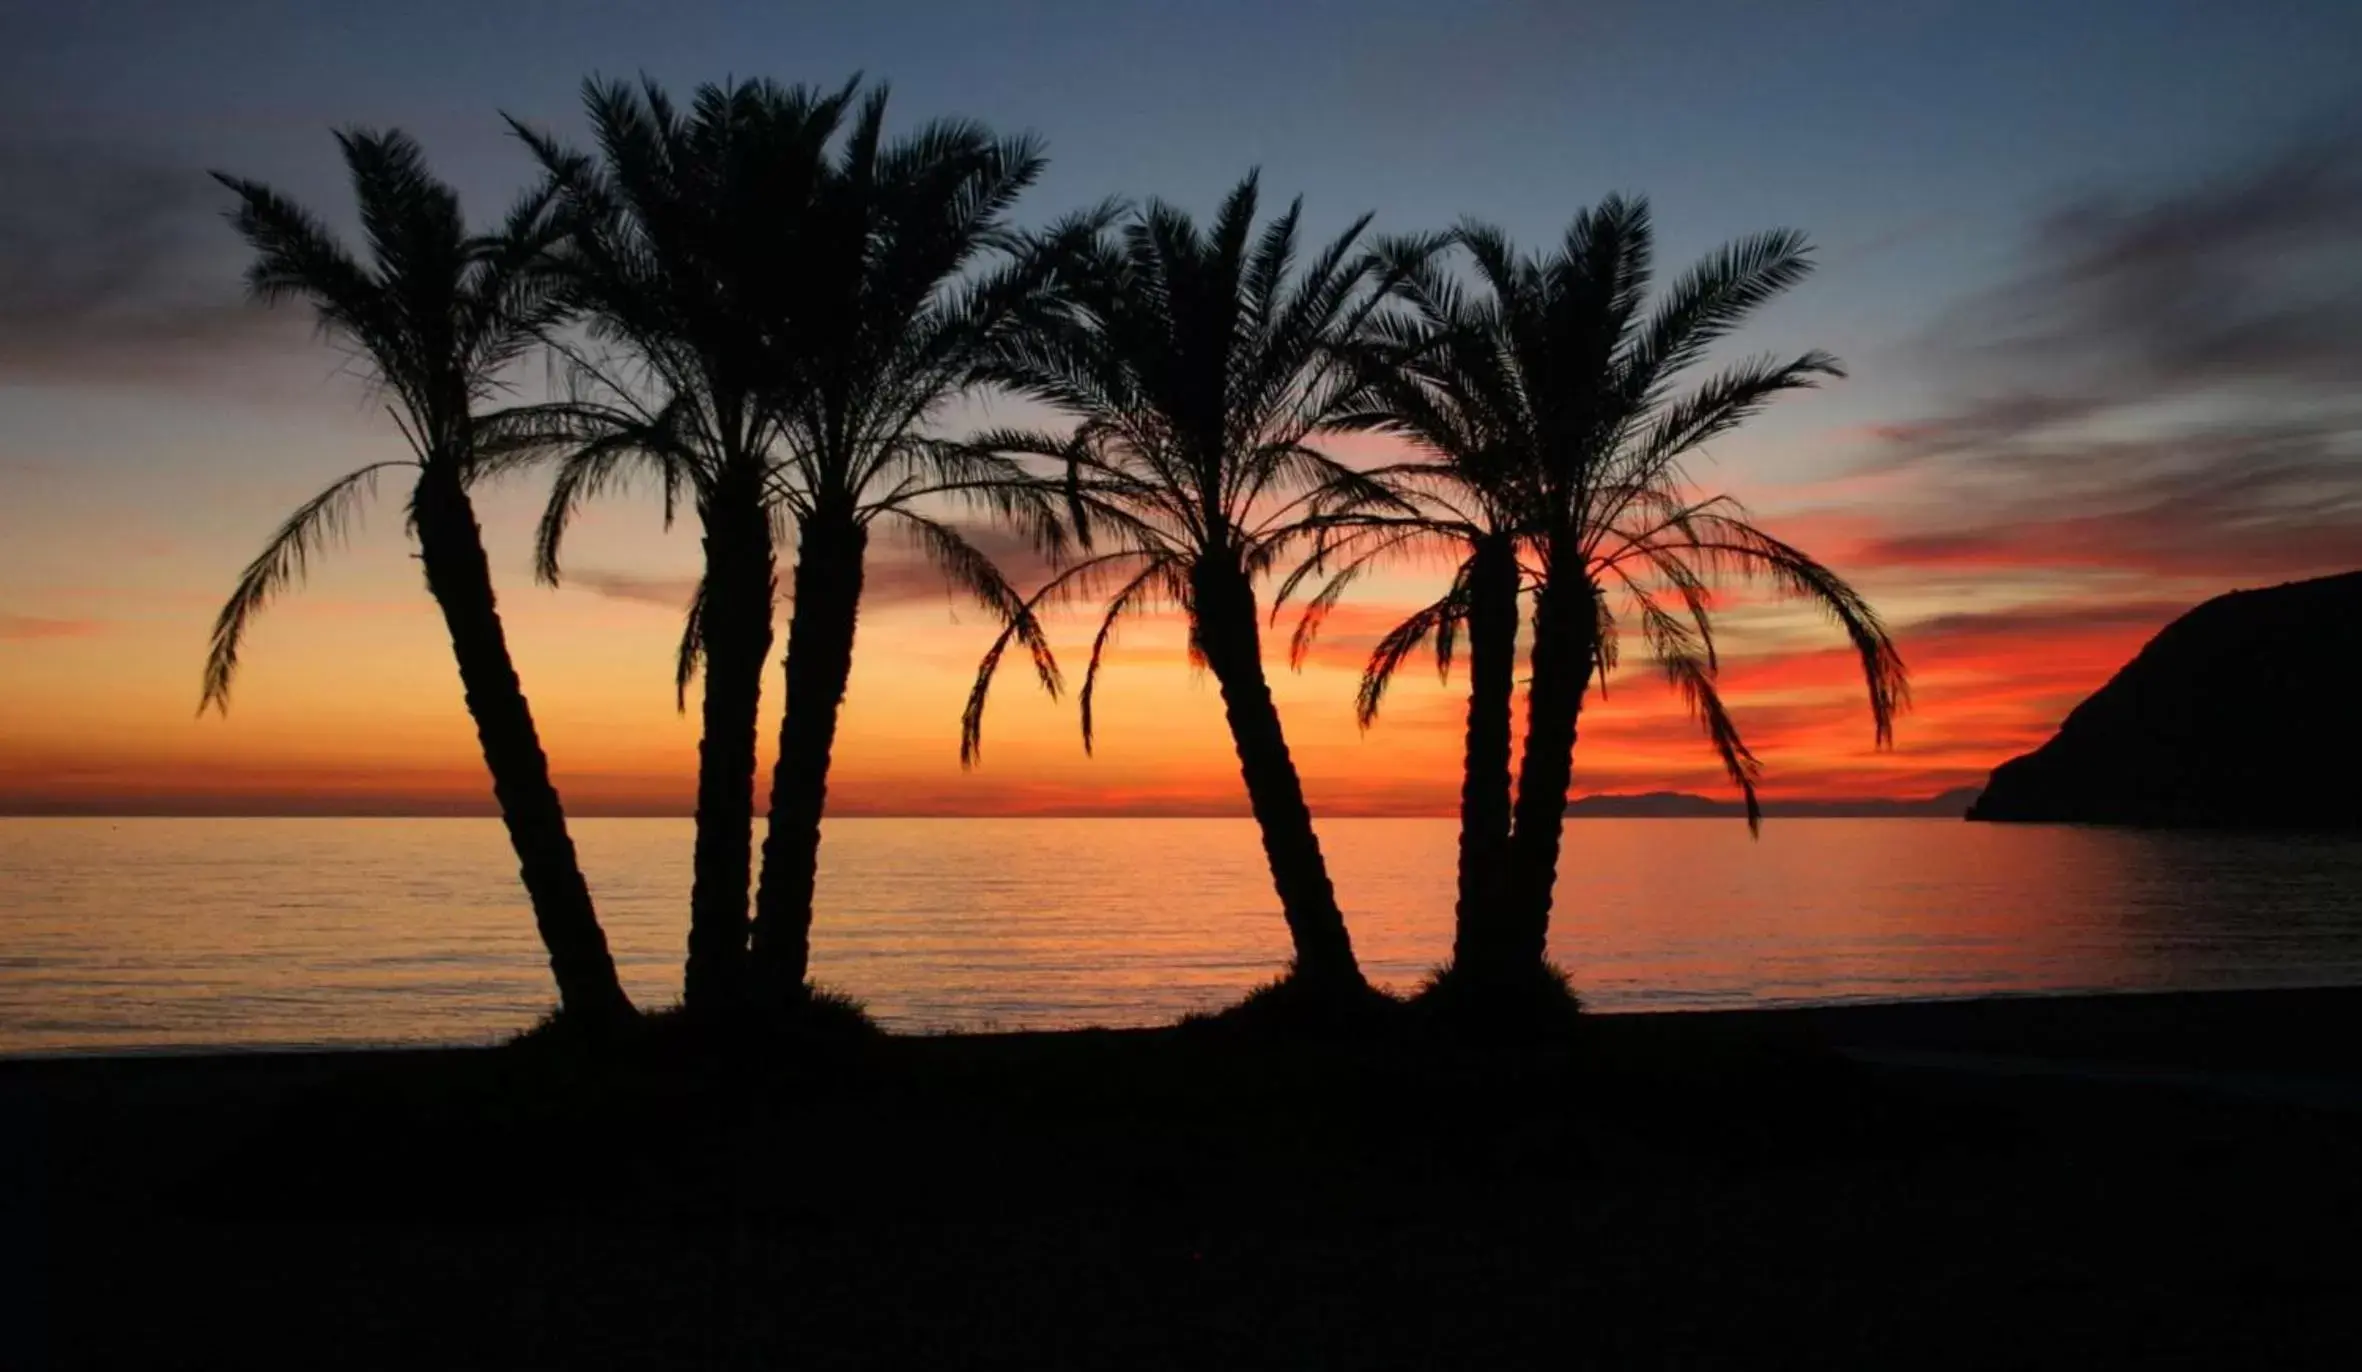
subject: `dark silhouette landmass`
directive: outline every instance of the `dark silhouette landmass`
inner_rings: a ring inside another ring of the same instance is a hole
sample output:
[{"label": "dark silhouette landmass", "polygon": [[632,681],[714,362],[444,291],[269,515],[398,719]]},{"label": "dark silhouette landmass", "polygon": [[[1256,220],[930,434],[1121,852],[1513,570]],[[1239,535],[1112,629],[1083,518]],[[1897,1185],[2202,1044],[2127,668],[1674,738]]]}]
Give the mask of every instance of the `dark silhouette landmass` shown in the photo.
[{"label": "dark silhouette landmass", "polygon": [[[1819,801],[1766,801],[1762,808],[1767,818],[1960,818],[1979,794],[1975,787],[1951,790],[1921,799],[1854,798]],[[1580,798],[1567,805],[1567,818],[1695,818],[1743,816],[1744,804],[1680,792],[1650,792],[1635,794],[1596,794]]]},{"label": "dark silhouette landmass", "polygon": [[2362,571],[2217,596],[2166,626],[2107,684],[2071,711],[2055,736],[2036,751],[2001,764],[1967,816],[1972,820],[2095,823],[2174,827],[2310,829],[2362,829],[2362,792],[2352,782],[2362,765],[2362,726],[2355,722],[2357,679],[2362,676]]}]

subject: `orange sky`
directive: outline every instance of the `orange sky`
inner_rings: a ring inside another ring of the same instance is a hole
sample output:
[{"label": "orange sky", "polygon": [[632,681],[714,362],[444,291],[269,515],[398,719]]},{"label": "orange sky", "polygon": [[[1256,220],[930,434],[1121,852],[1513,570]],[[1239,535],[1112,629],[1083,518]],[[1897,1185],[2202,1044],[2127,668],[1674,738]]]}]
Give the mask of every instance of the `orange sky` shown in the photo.
[{"label": "orange sky", "polygon": [[[125,518],[127,553],[86,586],[61,586],[0,618],[0,810],[485,812],[488,792],[436,614],[414,580],[391,487],[372,521],[305,591],[271,608],[254,634],[229,718],[193,715],[208,618],[266,521],[210,516],[203,494]],[[2013,524],[2010,545],[1917,547],[1865,510],[1907,511],[1927,495],[1911,475],[1869,482],[1855,476],[1751,491],[1766,523],[1809,544],[1872,593],[1895,624],[1917,695],[1892,752],[1874,752],[1853,662],[1834,632],[1798,609],[1738,599],[1728,616],[1726,690],[1780,797],[1919,796],[1978,782],[1997,761],[2032,746],[2182,606],[2258,576],[2237,561],[2143,568],[2134,550]],[[1082,753],[1071,701],[1049,702],[1022,672],[996,688],[981,768],[958,767],[957,720],[974,662],[992,632],[979,613],[949,601],[900,551],[879,553],[831,788],[834,813],[1239,813],[1244,807],[1214,687],[1185,664],[1179,625],[1169,618],[1133,623],[1110,660],[1097,758]],[[695,543],[684,530],[660,537],[654,510],[623,499],[592,512],[575,547],[576,584],[551,591],[523,574],[534,491],[493,491],[484,506],[515,653],[569,807],[579,813],[683,813],[693,785],[695,724],[672,710],[668,663]],[[1354,680],[1371,642],[1436,579],[1408,570],[1375,582],[1341,610],[1301,673],[1286,669],[1283,626],[1268,653],[1289,736],[1315,807],[1328,814],[1449,813],[1454,805],[1464,696],[1423,667],[1405,675],[1367,735],[1351,719]],[[1728,790],[1686,716],[1637,650],[1583,720],[1576,791]],[[69,500],[52,527],[30,529],[12,555],[65,568],[96,534]],[[1077,675],[1089,625],[1066,618],[1056,642]],[[1800,440],[1877,444],[1880,437],[1802,430]],[[283,507],[310,471],[266,483]]]}]

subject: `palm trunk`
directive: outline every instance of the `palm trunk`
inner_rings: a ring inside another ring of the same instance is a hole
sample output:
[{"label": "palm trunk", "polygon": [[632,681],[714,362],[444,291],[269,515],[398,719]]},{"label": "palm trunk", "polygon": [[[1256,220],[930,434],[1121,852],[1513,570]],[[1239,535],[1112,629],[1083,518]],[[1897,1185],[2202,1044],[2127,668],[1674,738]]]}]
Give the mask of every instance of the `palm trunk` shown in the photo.
[{"label": "palm trunk", "polygon": [[1595,597],[1587,582],[1575,577],[1556,577],[1538,594],[1526,736],[1515,803],[1504,955],[1520,965],[1538,965],[1545,956],[1579,714],[1590,677],[1597,633]]},{"label": "palm trunk", "polygon": [[1500,970],[1513,941],[1506,937],[1505,885],[1512,833],[1511,726],[1518,627],[1518,570],[1514,542],[1496,534],[1477,543],[1470,568],[1468,628],[1470,675],[1458,857],[1458,887],[1453,964],[1460,971],[1479,975]]},{"label": "palm trunk", "polygon": [[1294,946],[1296,975],[1307,983],[1354,989],[1364,985],[1263,669],[1256,602],[1250,584],[1237,569],[1202,562],[1192,573],[1194,628],[1201,651],[1218,682],[1246,789]]},{"label": "palm trunk", "polygon": [[631,1013],[570,838],[560,800],[505,641],[480,532],[469,498],[453,474],[431,468],[414,495],[413,508],[427,583],[444,616],[472,718],[559,991],[563,1013],[598,1025],[619,1021]]},{"label": "palm trunk", "polygon": [[760,693],[772,640],[772,607],[776,589],[771,530],[758,490],[715,491],[707,512],[705,596],[699,624],[706,656],[690,921],[684,989],[684,1005],[695,1014],[742,1005],[747,989],[753,813]]},{"label": "palm trunk", "polygon": [[818,855],[832,748],[850,670],[863,577],[867,529],[846,517],[813,516],[804,526],[793,576],[794,601],[785,656],[786,697],[753,930],[753,958],[759,996],[771,1006],[788,1005],[805,994]]}]

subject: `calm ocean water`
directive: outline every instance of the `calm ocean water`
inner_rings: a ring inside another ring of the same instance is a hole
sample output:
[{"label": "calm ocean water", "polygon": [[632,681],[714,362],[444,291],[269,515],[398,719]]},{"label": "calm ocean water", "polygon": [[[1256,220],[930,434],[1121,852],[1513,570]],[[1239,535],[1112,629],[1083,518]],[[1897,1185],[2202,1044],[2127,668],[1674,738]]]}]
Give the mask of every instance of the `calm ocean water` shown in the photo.
[{"label": "calm ocean water", "polygon": [[[1711,1007],[2065,990],[2362,984],[2362,839],[2163,834],[1933,821],[1772,821],[1757,842],[1735,821],[1588,820],[1571,824],[1552,949],[1596,1009]],[[15,819],[0,819],[0,1052],[281,1044],[487,1041],[527,1025],[552,1002],[549,979],[498,823],[455,819]],[[815,973],[902,1030],[1152,1024],[1223,1003],[1279,968],[1287,949],[1251,823],[1234,820],[844,820],[828,824],[815,937]],[[1448,950],[1455,829],[1447,820],[1328,820],[1320,828],[1362,958],[1375,979],[1400,987],[1413,982]],[[574,831],[631,994],[648,1006],[678,993],[692,831],[688,820],[577,820]]]}]

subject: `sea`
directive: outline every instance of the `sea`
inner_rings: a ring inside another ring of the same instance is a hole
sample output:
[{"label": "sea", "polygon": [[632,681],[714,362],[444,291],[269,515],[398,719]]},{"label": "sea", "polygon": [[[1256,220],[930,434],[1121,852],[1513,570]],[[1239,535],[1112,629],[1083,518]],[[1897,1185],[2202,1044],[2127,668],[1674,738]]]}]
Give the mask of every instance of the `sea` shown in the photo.
[{"label": "sea", "polygon": [[[1606,1012],[1797,1005],[2010,994],[2362,984],[2362,837],[2168,833],[1936,819],[1771,819],[1756,839],[1735,819],[1570,821],[1550,945],[1589,1007]],[[0,818],[0,1054],[181,1051],[259,1047],[491,1043],[530,1025],[553,1006],[553,988],[500,824],[485,818]],[[1281,970],[1289,947],[1251,821],[1227,819],[841,818],[826,824],[814,936],[814,978],[855,997],[892,1030],[932,1032],[1152,1025],[1221,1006]],[[1456,835],[1450,819],[1330,819],[1319,831],[1361,961],[1375,981],[1408,990],[1448,954]],[[645,1007],[678,998],[693,834],[688,819],[575,819],[572,830],[629,993]]]}]

